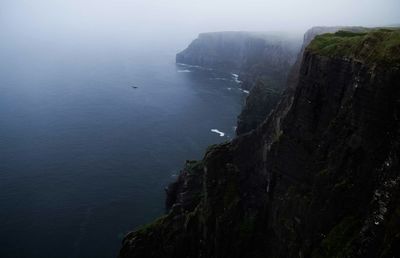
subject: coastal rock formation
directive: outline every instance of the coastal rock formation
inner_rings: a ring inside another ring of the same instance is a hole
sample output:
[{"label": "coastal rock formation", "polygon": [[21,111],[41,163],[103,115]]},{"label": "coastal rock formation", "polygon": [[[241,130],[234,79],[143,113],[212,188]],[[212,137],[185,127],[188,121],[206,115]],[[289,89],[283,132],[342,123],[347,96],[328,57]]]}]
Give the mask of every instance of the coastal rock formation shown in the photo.
[{"label": "coastal rock formation", "polygon": [[[295,62],[297,53],[301,43],[299,39],[295,37],[291,37],[282,33],[230,32],[215,32],[211,33],[202,33],[184,50],[176,55],[176,62],[191,65],[199,66],[216,69],[239,74],[242,81],[246,84],[249,79],[248,86],[244,85],[245,89],[249,89],[251,81],[255,80],[255,78],[264,75],[268,75],[271,77],[280,77],[282,72],[287,72],[291,65]],[[266,70],[261,68],[267,68]]]},{"label": "coastal rock formation", "polygon": [[[200,34],[198,38],[191,43],[188,48],[177,54],[175,62],[227,71],[238,74],[241,82],[240,87],[245,90],[251,90],[254,86],[258,85],[254,93],[250,91],[250,95],[247,102],[248,104],[243,113],[239,116],[237,133],[242,134],[247,132],[259,125],[262,120],[259,117],[269,113],[279,100],[280,96],[286,85],[287,77],[291,67],[296,60],[297,55],[301,45],[301,41],[299,37],[289,35],[282,33],[276,33],[226,32],[217,32],[213,33],[206,33]],[[252,100],[264,100],[269,102],[265,104],[253,103]],[[261,96],[258,94],[266,94]]]},{"label": "coastal rock formation", "polygon": [[[313,39],[318,35],[326,33],[333,33],[342,30],[353,32],[364,32],[367,28],[359,27],[341,26],[343,27],[314,27],[310,29],[305,33],[302,46],[298,55],[297,61],[292,66],[289,73],[281,73],[283,77],[280,77],[286,81],[274,81],[269,80],[269,77],[264,77],[264,81],[260,81],[260,77],[255,76],[256,80],[258,80],[258,87],[253,89],[246,100],[246,103],[241,113],[238,118],[236,131],[238,135],[246,133],[254,129],[264,121],[265,117],[269,114],[276,105],[281,97],[281,95],[284,90],[290,91],[293,89],[285,89],[288,88],[293,88],[296,86],[301,65],[302,57],[306,48]],[[266,66],[262,69],[268,70],[270,66]],[[266,60],[271,56],[265,56]],[[260,83],[262,83],[263,87],[260,87]]]},{"label": "coastal rock formation", "polygon": [[254,129],[265,120],[265,119],[277,104],[282,94],[282,89],[279,87],[271,83],[267,84],[268,82],[259,81],[252,89],[249,95],[246,99],[246,103],[243,108],[240,115],[238,116],[237,127],[236,131],[238,135],[246,133]]},{"label": "coastal rock formation", "polygon": [[275,108],[256,129],[227,143],[211,146],[202,161],[188,161],[177,181],[167,189],[167,203],[169,210],[165,215],[154,222],[126,236],[119,257],[341,257],[397,257],[400,253],[400,147],[400,30],[382,29],[359,33],[340,31],[336,33],[318,36],[305,48],[294,86],[288,88]]}]

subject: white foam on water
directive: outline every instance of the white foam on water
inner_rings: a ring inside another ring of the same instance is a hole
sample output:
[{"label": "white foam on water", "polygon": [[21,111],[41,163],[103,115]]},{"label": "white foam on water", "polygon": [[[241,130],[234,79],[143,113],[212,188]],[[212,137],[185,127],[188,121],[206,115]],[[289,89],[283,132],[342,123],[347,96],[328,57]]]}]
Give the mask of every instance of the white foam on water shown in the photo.
[{"label": "white foam on water", "polygon": [[219,134],[220,137],[224,137],[225,135],[225,133],[220,131],[217,129],[211,129],[211,133],[212,132]]},{"label": "white foam on water", "polygon": [[177,63],[177,65],[185,67],[194,68],[205,70],[210,70],[210,71],[214,69],[210,68],[209,68],[196,65],[193,65],[181,63]]},{"label": "white foam on water", "polygon": [[211,80],[219,80],[228,81],[228,79],[224,78],[211,78]]},{"label": "white foam on water", "polygon": [[239,75],[237,74],[231,73],[232,76],[234,81],[238,84],[242,83],[243,82],[238,79],[239,77]]},{"label": "white foam on water", "polygon": [[177,70],[177,72],[182,73],[189,73],[192,71],[188,70]]},{"label": "white foam on water", "polygon": [[239,88],[239,90],[246,94],[249,94],[249,91],[247,90],[241,89],[243,88]]}]

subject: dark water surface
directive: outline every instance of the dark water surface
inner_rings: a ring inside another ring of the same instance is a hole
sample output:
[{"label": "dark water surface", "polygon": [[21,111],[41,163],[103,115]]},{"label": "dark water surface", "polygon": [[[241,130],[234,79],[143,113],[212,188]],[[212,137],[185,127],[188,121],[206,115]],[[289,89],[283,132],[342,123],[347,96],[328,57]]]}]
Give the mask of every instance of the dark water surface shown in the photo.
[{"label": "dark water surface", "polygon": [[[164,186],[173,180],[186,159],[200,159],[207,145],[228,140],[234,135],[234,126],[245,96],[231,75],[192,67],[177,66],[174,62],[175,48],[165,49],[161,47],[149,49],[104,46],[94,49],[89,46],[76,46],[53,48],[23,45],[18,47],[11,44],[0,49],[0,257],[41,257],[45,258],[82,257],[116,257],[123,234],[162,214],[164,206]],[[224,137],[209,130],[216,129],[226,133]]]}]

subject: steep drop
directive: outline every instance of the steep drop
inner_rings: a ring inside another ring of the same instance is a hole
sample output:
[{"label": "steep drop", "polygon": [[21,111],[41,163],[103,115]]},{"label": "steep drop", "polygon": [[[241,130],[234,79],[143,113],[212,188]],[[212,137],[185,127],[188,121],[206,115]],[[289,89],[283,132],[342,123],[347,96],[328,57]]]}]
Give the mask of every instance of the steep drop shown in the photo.
[{"label": "steep drop", "polygon": [[400,116],[400,30],[382,30],[359,33],[341,31],[316,37],[304,51],[295,87],[287,91],[275,109],[257,129],[228,143],[210,147],[202,161],[188,161],[178,180],[167,189],[167,205],[170,209],[166,215],[153,223],[127,235],[119,257],[395,257],[399,254],[400,238],[400,176],[399,172]]}]

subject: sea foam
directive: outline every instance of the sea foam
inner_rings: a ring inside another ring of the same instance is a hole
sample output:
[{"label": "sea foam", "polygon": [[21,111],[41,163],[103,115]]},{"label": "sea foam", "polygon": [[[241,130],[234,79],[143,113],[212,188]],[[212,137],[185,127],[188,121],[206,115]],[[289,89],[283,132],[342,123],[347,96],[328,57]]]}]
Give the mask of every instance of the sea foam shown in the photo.
[{"label": "sea foam", "polygon": [[179,66],[193,68],[195,68],[203,70],[208,70],[210,71],[214,69],[210,68],[209,68],[197,65],[193,65],[181,63],[175,63]]},{"label": "sea foam", "polygon": [[243,82],[238,79],[239,77],[239,75],[237,74],[231,73],[233,74],[231,74],[235,82],[239,84]]},{"label": "sea foam", "polygon": [[243,88],[239,88],[239,90],[246,94],[249,94],[249,91],[247,90],[241,89]]},{"label": "sea foam", "polygon": [[220,131],[217,129],[211,129],[211,133],[212,132],[219,134],[220,138],[221,137],[225,136],[225,133]]}]

